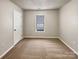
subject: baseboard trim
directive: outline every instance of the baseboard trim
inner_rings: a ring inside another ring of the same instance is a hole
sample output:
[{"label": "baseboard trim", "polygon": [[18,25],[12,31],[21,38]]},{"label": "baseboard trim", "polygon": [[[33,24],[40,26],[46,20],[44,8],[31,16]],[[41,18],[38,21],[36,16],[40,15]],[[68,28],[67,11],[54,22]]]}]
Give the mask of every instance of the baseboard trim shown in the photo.
[{"label": "baseboard trim", "polygon": [[14,44],[7,50],[0,56],[0,59],[4,57],[14,46],[22,40],[23,39],[19,40],[16,44]]},{"label": "baseboard trim", "polygon": [[62,37],[59,37],[60,42],[61,41],[69,48],[77,55],[79,54],[72,48],[64,41]]},{"label": "baseboard trim", "polygon": [[8,53],[14,46],[13,44],[8,50],[5,50],[7,51],[3,53],[0,57],[0,59]]},{"label": "baseboard trim", "polygon": [[58,36],[22,36],[25,38],[58,38]]}]

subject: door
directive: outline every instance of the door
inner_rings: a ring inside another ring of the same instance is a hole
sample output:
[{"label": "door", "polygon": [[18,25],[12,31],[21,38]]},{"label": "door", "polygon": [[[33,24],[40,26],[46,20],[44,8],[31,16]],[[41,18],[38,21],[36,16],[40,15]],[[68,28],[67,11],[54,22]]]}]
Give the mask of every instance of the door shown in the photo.
[{"label": "door", "polygon": [[22,39],[22,13],[21,13],[16,10],[14,10],[14,45],[19,41]]}]

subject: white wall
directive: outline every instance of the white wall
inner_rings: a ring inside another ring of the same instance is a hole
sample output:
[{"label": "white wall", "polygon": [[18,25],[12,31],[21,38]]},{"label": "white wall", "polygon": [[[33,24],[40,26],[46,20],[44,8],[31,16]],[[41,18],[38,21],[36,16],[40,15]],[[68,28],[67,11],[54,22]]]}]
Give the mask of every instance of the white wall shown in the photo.
[{"label": "white wall", "polygon": [[0,57],[3,56],[3,55],[9,48],[13,46],[14,42],[13,35],[13,10],[16,9],[20,12],[22,12],[22,10],[18,7],[9,1],[7,0],[2,1],[4,0],[0,0]]},{"label": "white wall", "polygon": [[[24,28],[24,32],[22,33],[24,33],[24,37],[31,37],[29,38],[33,37],[31,38],[36,37],[34,38],[38,37],[42,37],[40,38],[46,37],[50,37],[48,38],[53,37],[57,37],[58,35],[58,24],[59,26],[58,19],[58,15],[59,17],[58,12],[58,10],[49,10],[51,11],[47,10],[49,11],[24,11],[24,26],[23,24]],[[36,18],[35,20],[36,16],[37,15],[44,15],[45,16],[44,21],[45,32],[36,32],[35,29],[36,31],[35,25],[36,27]]]},{"label": "white wall", "polygon": [[78,33],[77,35],[78,31],[77,29],[78,23],[77,15],[78,17],[77,12],[78,14],[77,9],[78,11],[77,6],[77,0],[72,0],[60,9],[60,23],[59,21],[60,25],[60,35],[67,44],[73,49],[74,49],[75,52],[79,51],[78,50],[77,46],[78,44]]}]

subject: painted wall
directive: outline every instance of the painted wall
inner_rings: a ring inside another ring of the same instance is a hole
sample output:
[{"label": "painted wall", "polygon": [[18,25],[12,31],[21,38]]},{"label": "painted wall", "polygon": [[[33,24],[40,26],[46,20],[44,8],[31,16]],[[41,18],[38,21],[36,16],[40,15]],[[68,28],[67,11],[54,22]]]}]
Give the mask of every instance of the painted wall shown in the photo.
[{"label": "painted wall", "polygon": [[[40,37],[42,38],[45,37],[57,37],[58,35],[58,24],[59,26],[58,19],[58,15],[59,17],[58,12],[59,14],[58,10],[49,10],[47,11],[24,11],[24,16],[23,14],[24,18],[23,24],[24,28],[23,33],[24,33],[24,37],[31,37],[29,38],[33,37],[31,38],[36,37],[34,38],[38,37],[36,38]],[[42,32],[37,32],[36,29],[36,15],[44,15],[44,30],[46,31]]]},{"label": "painted wall", "polygon": [[20,12],[22,12],[22,11],[19,7],[15,5],[11,2],[7,0],[0,0],[0,56],[4,54],[9,48],[13,46],[14,42],[13,35],[13,30],[14,32],[13,27],[13,10],[16,9]]},{"label": "painted wall", "polygon": [[60,27],[60,35],[67,44],[73,49],[74,49],[75,52],[79,51],[78,50],[78,46],[77,48],[78,42],[78,31],[77,27],[78,25],[78,21],[77,17],[78,19],[77,15],[78,17],[77,12],[78,14],[77,9],[78,11],[77,6],[77,0],[71,0],[70,2],[63,6],[60,10],[60,20],[59,21],[60,25],[59,29]]}]

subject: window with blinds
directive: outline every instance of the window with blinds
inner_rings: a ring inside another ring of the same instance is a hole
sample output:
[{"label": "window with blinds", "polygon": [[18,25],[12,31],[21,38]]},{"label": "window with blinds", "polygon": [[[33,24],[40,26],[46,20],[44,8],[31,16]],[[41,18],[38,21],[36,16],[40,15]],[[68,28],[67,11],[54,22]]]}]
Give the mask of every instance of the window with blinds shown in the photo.
[{"label": "window with blinds", "polygon": [[39,31],[44,31],[44,15],[37,15],[36,18],[36,30]]}]

